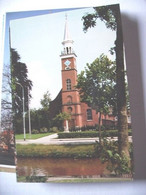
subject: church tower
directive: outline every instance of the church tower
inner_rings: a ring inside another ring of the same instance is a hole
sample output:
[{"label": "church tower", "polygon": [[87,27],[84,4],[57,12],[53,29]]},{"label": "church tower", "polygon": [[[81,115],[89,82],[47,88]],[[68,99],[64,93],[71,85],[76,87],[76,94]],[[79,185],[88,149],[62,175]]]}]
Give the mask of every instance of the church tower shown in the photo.
[{"label": "church tower", "polygon": [[77,83],[77,76],[76,61],[76,57],[77,57],[73,49],[73,40],[72,40],[69,32],[68,25],[67,17],[66,17],[64,33],[64,38],[62,43],[63,47],[63,52],[62,50],[61,54],[62,74],[62,112],[70,113],[71,115],[71,120],[69,120],[69,124],[66,124],[64,121],[64,128],[66,129],[68,128],[67,125],[70,128],[79,127],[83,126],[82,125],[81,106],[79,93],[77,89],[75,87]]}]

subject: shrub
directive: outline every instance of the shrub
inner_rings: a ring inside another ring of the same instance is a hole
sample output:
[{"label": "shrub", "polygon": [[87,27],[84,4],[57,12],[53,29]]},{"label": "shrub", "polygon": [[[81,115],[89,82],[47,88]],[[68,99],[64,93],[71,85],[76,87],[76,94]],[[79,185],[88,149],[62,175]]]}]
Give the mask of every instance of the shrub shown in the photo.
[{"label": "shrub", "polygon": [[40,182],[38,183],[42,182],[43,183],[47,181],[47,177],[45,176],[26,176],[26,182]]},{"label": "shrub", "polygon": [[66,133],[62,132],[58,133],[58,138],[82,138],[93,137],[97,137],[98,136],[98,132],[94,131],[87,131],[83,132],[74,132]]},{"label": "shrub", "polygon": [[118,142],[116,141],[109,141],[105,139],[103,139],[101,143],[97,142],[96,141],[95,149],[97,157],[98,158],[103,162],[103,163],[108,162],[107,168],[110,172],[114,172],[117,175],[128,174],[132,172],[132,170],[130,166],[129,165],[129,159],[124,154],[120,155],[118,151]]},{"label": "shrub", "polygon": [[49,130],[45,127],[44,127],[40,129],[40,133],[47,133],[48,131]]},{"label": "shrub", "polygon": [[32,134],[39,134],[39,130],[33,129],[32,132]]},{"label": "shrub", "polygon": [[[60,132],[58,134],[58,138],[88,138],[95,137],[99,137],[99,131],[82,131],[78,132],[68,132],[70,133]],[[102,130],[101,135],[104,139],[104,137],[117,137],[118,135],[118,130],[110,130],[108,131],[103,131]],[[130,135],[132,134],[130,129],[129,131],[129,135]]]},{"label": "shrub", "polygon": [[58,133],[59,132],[58,128],[54,126],[55,127],[50,128],[50,130],[49,131],[54,133]]}]

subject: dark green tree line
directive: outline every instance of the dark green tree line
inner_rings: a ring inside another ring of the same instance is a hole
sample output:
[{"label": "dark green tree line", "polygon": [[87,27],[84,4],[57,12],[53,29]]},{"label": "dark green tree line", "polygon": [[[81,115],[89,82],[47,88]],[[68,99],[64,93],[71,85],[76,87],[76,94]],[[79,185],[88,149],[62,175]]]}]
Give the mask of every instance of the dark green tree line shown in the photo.
[{"label": "dark green tree line", "polygon": [[[50,113],[49,109],[51,100],[51,96],[48,90],[43,96],[41,100],[40,99],[41,107],[42,108],[36,109],[31,109],[30,116],[31,114],[31,123],[32,129],[34,129],[40,131],[40,129],[45,128],[47,128],[49,130],[51,123],[49,117],[49,111]],[[26,115],[26,119],[28,120],[28,115]]]},{"label": "dark green tree line", "polygon": [[18,53],[15,49],[11,49],[10,52],[11,56],[10,61],[11,59],[11,81],[12,97],[12,101],[13,119],[13,127],[16,133],[21,132],[23,128],[22,125],[23,106],[23,89],[24,91],[24,102],[25,112],[27,112],[28,108],[28,99],[31,98],[30,92],[32,88],[32,81],[28,79],[28,71],[27,67],[25,63],[20,62],[20,57]]}]

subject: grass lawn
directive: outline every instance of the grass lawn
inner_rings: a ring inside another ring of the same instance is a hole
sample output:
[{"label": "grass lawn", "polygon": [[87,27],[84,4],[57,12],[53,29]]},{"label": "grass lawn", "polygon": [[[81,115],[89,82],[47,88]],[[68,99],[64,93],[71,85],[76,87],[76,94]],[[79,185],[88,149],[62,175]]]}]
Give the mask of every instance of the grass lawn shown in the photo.
[{"label": "grass lawn", "polygon": [[[30,135],[28,134],[26,134],[26,139],[31,139],[36,139],[46,136],[53,134],[51,133],[42,133],[38,134],[33,134],[32,133],[31,138],[30,137]],[[24,139],[24,134],[16,134],[15,136],[16,140]]]}]

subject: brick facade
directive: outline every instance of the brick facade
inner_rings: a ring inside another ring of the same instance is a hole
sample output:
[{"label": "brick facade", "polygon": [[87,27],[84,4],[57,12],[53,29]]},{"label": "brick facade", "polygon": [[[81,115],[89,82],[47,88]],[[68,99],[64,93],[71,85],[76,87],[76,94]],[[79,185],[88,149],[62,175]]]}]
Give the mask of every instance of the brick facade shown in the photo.
[{"label": "brick facade", "polygon": [[[96,111],[90,108],[87,104],[80,101],[80,96],[78,91],[75,87],[77,83],[77,74],[76,59],[76,55],[74,51],[73,50],[73,42],[69,35],[67,23],[67,21],[66,20],[64,39],[62,43],[63,45],[63,51],[61,54],[61,59],[62,71],[61,69],[62,75],[62,89],[59,95],[58,96],[60,100],[59,102],[57,97],[53,102],[52,101],[51,107],[56,106],[55,110],[56,114],[58,113],[61,107],[62,107],[62,112],[66,112],[71,114],[71,119],[68,124],[69,128],[81,127],[88,126],[93,126],[98,124],[99,122],[99,113],[96,113]],[[112,116],[107,115],[107,116],[102,115],[101,117],[101,121],[104,120],[114,121],[114,117]],[[65,129],[67,125],[65,120],[64,123],[64,129]],[[59,108],[57,112],[56,108]]]}]

